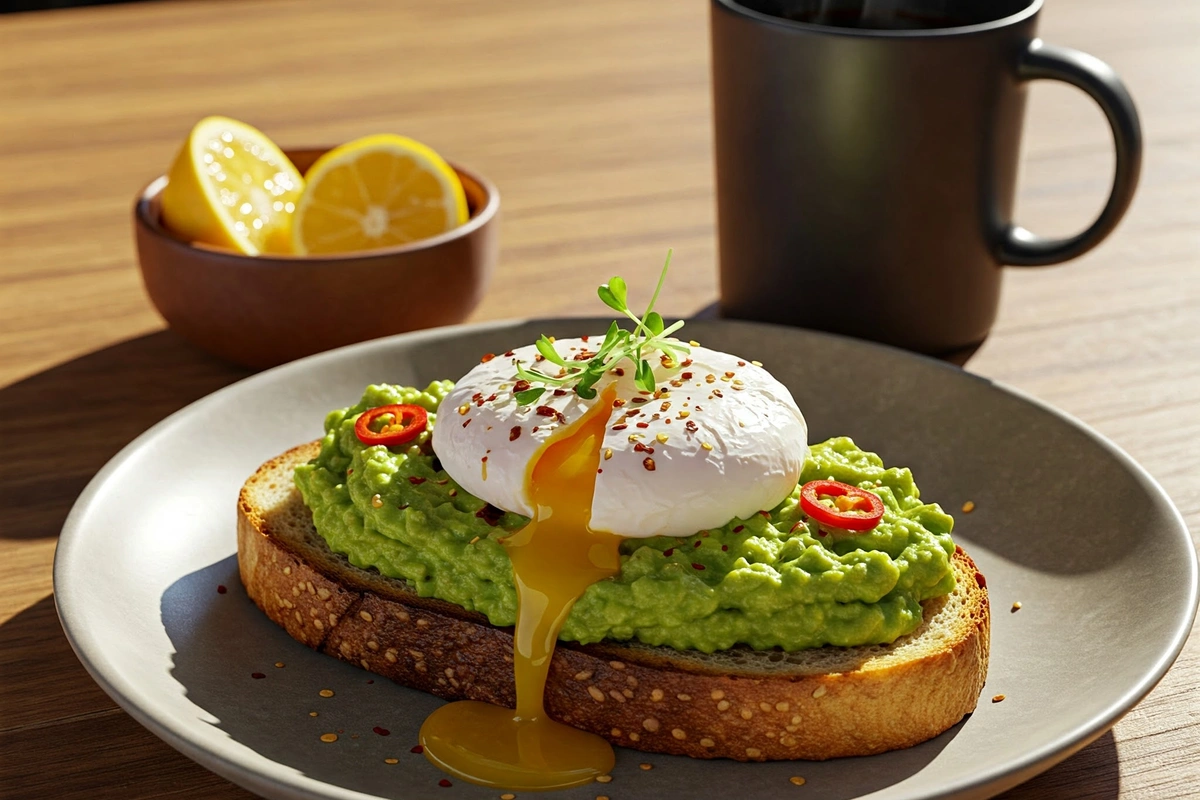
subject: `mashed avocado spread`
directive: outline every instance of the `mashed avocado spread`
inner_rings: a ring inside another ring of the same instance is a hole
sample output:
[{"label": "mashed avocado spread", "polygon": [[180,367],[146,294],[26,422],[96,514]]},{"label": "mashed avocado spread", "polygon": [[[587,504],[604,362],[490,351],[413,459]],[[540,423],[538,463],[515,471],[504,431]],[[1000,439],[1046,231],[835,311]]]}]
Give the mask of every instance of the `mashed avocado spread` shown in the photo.
[{"label": "mashed avocado spread", "polygon": [[[865,534],[839,538],[819,536],[815,523],[802,521],[798,487],[774,509],[681,539],[663,537],[624,540],[620,575],[592,585],[573,607],[559,638],[586,644],[609,638],[709,652],[744,644],[756,649],[797,650],[825,645],[851,646],[888,643],[916,628],[922,620],[921,601],[949,593],[956,585],[950,564],[953,520],[935,504],[923,504],[908,468],[885,468],[880,458],[842,437],[814,445],[799,482],[830,478],[874,491],[885,503],[882,523]],[[515,623],[516,597],[509,558],[498,540],[528,523],[527,517],[498,511],[460,488],[440,467],[429,443],[439,401],[454,387],[451,381],[436,381],[423,390],[387,385],[368,386],[359,404],[328,414],[319,457],[295,470],[295,481],[322,537],[354,565],[407,581],[421,596],[435,597],[486,615],[492,624],[509,627]],[[418,404],[429,411],[429,430],[404,447],[364,446],[354,433],[354,420],[366,409],[393,403]]]}]

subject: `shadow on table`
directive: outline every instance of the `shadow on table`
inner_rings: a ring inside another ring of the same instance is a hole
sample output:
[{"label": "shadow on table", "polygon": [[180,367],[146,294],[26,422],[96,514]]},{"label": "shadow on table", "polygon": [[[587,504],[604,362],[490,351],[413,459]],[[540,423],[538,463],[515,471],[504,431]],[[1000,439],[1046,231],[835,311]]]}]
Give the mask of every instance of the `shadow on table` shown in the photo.
[{"label": "shadow on table", "polygon": [[5,458],[0,459],[0,508],[4,509],[0,538],[13,539],[51,538],[57,536],[72,504],[95,473],[124,446],[155,423],[184,406],[251,373],[203,353],[169,331],[160,331],[112,345],[56,366],[0,389],[0,441],[4,442]]},{"label": "shadow on table", "polygon": [[[256,608],[241,588],[235,556],[179,578],[161,598],[162,622],[174,648],[172,676],[185,688],[187,698],[215,720],[214,724],[230,738],[262,756],[316,780],[383,797],[495,797],[495,791],[456,782],[451,792],[437,784],[444,776],[412,750],[422,720],[442,702],[429,695],[397,685],[305,647],[291,639]],[[806,779],[805,796],[811,800],[848,800],[889,787],[926,769],[959,732],[959,726],[918,747],[877,756],[818,763],[782,763],[744,764],[645,754],[619,748],[613,782],[642,797],[771,796],[790,788],[789,777],[802,774]],[[591,800],[597,794],[595,785],[554,793],[565,800]],[[335,732],[338,741],[325,744],[320,736]],[[653,763],[653,771],[639,770],[641,762]],[[322,688],[334,691],[332,698],[320,697]],[[386,765],[385,758],[399,759],[399,765]]]},{"label": "shadow on table", "polygon": [[1093,743],[1068,759],[1034,778],[998,796],[996,800],[1045,800],[1049,798],[1070,798],[1074,800],[1116,800],[1120,795],[1120,767],[1118,750],[1113,733],[1109,730]]}]

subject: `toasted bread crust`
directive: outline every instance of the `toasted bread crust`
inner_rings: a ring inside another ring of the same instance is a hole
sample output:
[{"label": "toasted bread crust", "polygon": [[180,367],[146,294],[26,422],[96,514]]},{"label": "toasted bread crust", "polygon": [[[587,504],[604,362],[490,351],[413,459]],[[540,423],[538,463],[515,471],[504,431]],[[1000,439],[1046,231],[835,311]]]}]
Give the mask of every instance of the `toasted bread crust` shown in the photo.
[{"label": "toasted bread crust", "polygon": [[[959,586],[950,597],[926,602],[926,618],[920,629],[889,647],[829,648],[781,657],[777,669],[771,653],[759,668],[740,668],[729,659],[632,644],[559,645],[553,658],[545,694],[546,711],[556,719],[603,736],[615,744],[644,751],[741,760],[819,759],[872,754],[917,744],[945,731],[974,709],[986,676],[990,619],[986,587],[970,558],[959,548],[953,560]],[[241,578],[254,602],[297,641],[395,681],[449,699],[474,699],[513,707],[512,629],[492,627],[482,616],[440,601],[417,597],[404,584],[352,566],[329,551],[311,529],[311,518],[292,483],[292,469],[316,456],[317,444],[310,442],[267,462],[244,484],[238,504],[238,550]]]}]

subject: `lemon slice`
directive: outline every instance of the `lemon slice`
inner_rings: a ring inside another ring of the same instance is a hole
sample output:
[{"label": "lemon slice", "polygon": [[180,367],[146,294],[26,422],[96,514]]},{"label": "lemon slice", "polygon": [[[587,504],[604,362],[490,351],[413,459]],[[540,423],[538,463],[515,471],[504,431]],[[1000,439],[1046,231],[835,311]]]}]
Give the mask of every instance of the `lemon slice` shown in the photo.
[{"label": "lemon slice", "polygon": [[292,232],[292,248],[298,254],[336,253],[400,245],[437,235],[466,222],[469,213],[460,180],[451,167],[429,147],[406,137],[384,134],[361,138],[331,150],[314,163],[305,177],[306,189],[298,202]]},{"label": "lemon slice", "polygon": [[224,117],[214,116],[203,119],[195,125],[168,174],[169,182],[162,195],[162,216],[167,227],[191,240],[231,248],[250,255],[290,251],[290,232],[293,213],[304,186],[303,178],[282,151],[262,133],[249,125]]}]

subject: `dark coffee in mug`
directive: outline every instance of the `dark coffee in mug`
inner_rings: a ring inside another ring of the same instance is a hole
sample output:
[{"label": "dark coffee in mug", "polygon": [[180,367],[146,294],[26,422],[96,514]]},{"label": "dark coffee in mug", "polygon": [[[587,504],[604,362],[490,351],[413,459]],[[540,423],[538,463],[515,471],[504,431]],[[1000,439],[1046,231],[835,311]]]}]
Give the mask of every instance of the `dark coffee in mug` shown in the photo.
[{"label": "dark coffee in mug", "polygon": [[[1130,203],[1141,167],[1141,132],[1133,102],[1113,70],[1089,55],[1044,43],[1036,34],[1041,0],[710,0],[721,314],[725,316],[796,325],[880,341],[931,354],[946,354],[976,345],[986,337],[997,313],[1002,266],[1056,264],[1084,253],[1110,234]],[[1117,156],[1114,184],[1104,210],[1088,229],[1072,237],[1046,240],[1015,223],[1013,208],[1027,85],[1038,78],[1071,82],[1096,99],[1112,127]]]},{"label": "dark coffee in mug", "polygon": [[[764,14],[798,22],[827,26],[879,30],[918,30],[975,25],[991,21],[997,12],[986,4],[967,0],[745,0],[744,6]],[[1012,2],[1012,10],[1007,13],[1016,13],[1024,3]]]}]

